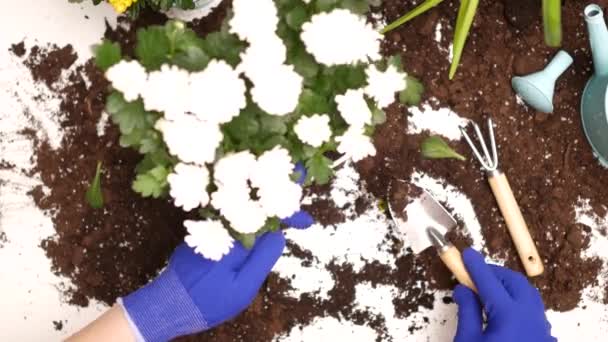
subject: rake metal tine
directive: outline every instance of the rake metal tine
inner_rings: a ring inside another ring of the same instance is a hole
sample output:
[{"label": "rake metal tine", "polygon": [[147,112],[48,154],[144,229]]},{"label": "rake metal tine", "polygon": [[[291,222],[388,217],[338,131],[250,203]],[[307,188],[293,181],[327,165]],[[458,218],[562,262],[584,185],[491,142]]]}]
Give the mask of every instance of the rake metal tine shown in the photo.
[{"label": "rake metal tine", "polygon": [[470,137],[466,131],[465,127],[460,127],[462,134],[472,150],[474,154],[478,160],[482,165],[485,169],[487,166],[485,160]]},{"label": "rake metal tine", "polygon": [[476,131],[478,138],[480,144],[483,150],[485,156],[486,166],[489,166],[491,169],[492,156],[491,156],[487,147],[486,141],[482,132],[478,124],[477,123],[473,123],[475,131]]},{"label": "rake metal tine", "polygon": [[498,168],[498,153],[495,138],[493,126],[493,120],[490,118],[488,118],[488,124],[490,136],[492,152],[493,154],[493,167],[491,167],[495,169]]}]

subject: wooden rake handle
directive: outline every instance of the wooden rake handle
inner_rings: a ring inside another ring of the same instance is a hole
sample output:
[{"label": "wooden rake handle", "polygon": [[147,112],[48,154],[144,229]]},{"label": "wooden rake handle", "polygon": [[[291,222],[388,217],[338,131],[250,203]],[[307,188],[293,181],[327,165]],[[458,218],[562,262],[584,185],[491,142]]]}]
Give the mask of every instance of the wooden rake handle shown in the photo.
[{"label": "wooden rake handle", "polygon": [[512,239],[525,270],[528,276],[533,277],[541,275],[544,271],[544,267],[541,259],[536,247],[511,188],[508,180],[505,174],[501,172],[496,172],[488,176],[488,180],[503,216]]},{"label": "wooden rake handle", "polygon": [[459,250],[454,246],[452,245],[438,252],[441,259],[447,267],[453,274],[460,284],[464,285],[472,290],[477,293],[478,291],[463,262],[461,254]]}]

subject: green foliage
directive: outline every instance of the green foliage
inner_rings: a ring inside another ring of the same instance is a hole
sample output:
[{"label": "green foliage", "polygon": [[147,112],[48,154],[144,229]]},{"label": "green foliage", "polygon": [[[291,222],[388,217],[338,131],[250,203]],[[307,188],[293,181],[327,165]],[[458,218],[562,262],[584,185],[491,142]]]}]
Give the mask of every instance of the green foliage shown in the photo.
[{"label": "green foliage", "polygon": [[317,153],[305,163],[308,172],[307,177],[307,184],[313,181],[321,185],[327,184],[333,175],[332,161],[321,153]]},{"label": "green foliage", "polygon": [[96,171],[94,178],[88,190],[87,191],[85,196],[88,203],[93,209],[99,209],[103,208],[104,202],[103,195],[101,189],[101,176],[103,171],[102,168],[102,163],[100,160],[97,164]]},{"label": "green foliage", "polygon": [[414,105],[418,105],[420,102],[424,91],[424,87],[422,83],[413,77],[407,76],[406,83],[407,81],[407,86],[399,95],[399,99],[402,104],[406,104],[411,106]]},{"label": "green foliage", "polygon": [[101,44],[94,46],[93,50],[95,57],[95,62],[98,68],[99,68],[103,71],[107,71],[110,67],[119,62],[122,58],[121,51],[119,44],[104,40]]},{"label": "green foliage", "polygon": [[464,161],[466,158],[452,149],[441,137],[437,136],[432,136],[427,138],[422,142],[421,147],[421,151],[424,158],[431,159],[442,159],[451,158],[460,160]]},{"label": "green foliage", "polygon": [[147,172],[138,174],[133,184],[132,189],[144,197],[161,198],[168,190],[168,183],[167,178],[170,173],[169,169],[160,165],[147,171]]}]

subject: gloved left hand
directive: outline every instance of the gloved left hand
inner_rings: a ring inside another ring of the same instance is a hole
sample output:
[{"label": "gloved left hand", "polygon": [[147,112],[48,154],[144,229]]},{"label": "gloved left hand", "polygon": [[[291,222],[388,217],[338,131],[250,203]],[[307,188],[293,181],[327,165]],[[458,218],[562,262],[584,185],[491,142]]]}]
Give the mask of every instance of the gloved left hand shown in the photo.
[{"label": "gloved left hand", "polygon": [[125,310],[131,327],[136,333],[138,341],[168,341],[174,338],[207,330],[233,318],[248,307],[255,297],[267,276],[282,253],[285,246],[285,239],[281,232],[265,234],[258,239],[253,249],[248,250],[237,242],[228,255],[218,262],[208,260],[195,253],[191,248],[184,244],[180,245],[173,254],[165,271],[153,282],[119,301]]}]

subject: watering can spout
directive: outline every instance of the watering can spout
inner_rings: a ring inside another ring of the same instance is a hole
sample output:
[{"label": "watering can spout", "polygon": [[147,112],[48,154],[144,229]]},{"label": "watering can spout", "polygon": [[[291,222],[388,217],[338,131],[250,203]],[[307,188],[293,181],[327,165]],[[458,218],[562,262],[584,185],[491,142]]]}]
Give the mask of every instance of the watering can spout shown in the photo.
[{"label": "watering can spout", "polygon": [[604,17],[603,9],[600,6],[593,4],[586,7],[584,13],[587,24],[594,64],[595,74],[599,76],[604,76],[608,75],[608,29]]}]

